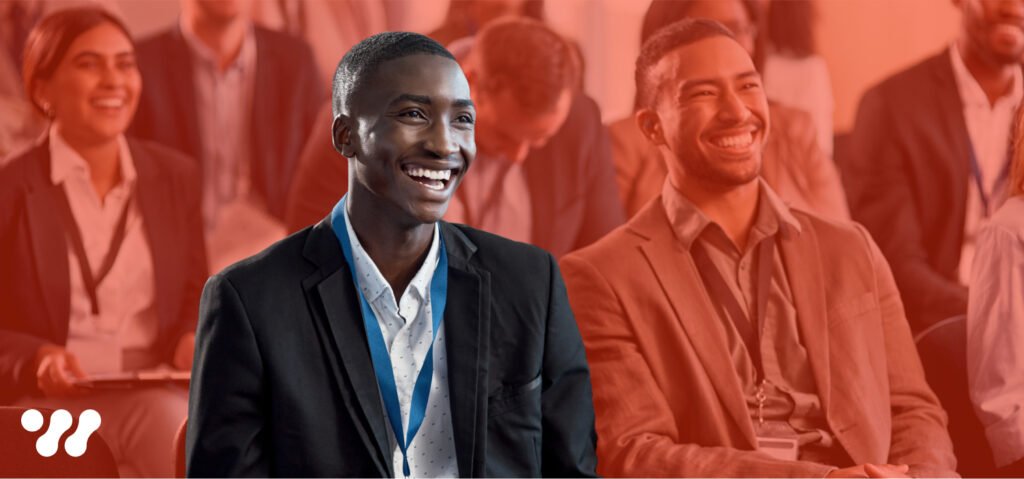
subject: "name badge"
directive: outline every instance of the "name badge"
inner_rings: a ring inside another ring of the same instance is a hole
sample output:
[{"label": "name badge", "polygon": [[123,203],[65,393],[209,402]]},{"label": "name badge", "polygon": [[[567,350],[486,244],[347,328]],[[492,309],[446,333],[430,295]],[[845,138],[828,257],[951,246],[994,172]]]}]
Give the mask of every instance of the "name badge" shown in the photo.
[{"label": "name badge", "polygon": [[777,459],[790,461],[794,461],[798,460],[799,452],[798,440],[793,438],[765,437],[757,436],[757,450]]}]

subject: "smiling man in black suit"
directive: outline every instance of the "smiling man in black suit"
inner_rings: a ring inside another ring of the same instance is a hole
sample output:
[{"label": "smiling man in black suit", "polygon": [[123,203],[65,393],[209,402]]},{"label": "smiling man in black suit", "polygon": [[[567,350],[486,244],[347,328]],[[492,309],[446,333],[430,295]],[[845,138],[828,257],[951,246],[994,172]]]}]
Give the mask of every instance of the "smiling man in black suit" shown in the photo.
[{"label": "smiling man in black suit", "polygon": [[447,49],[419,34],[390,32],[372,36],[354,47],[340,62],[334,81],[332,135],[335,148],[349,160],[349,191],[327,218],[211,278],[203,294],[192,383],[187,444],[187,471],[190,476],[561,476],[594,475],[596,462],[591,386],[582,343],[557,265],[549,254],[533,247],[440,220],[455,190],[475,158],[474,128],[475,114],[466,77]]}]

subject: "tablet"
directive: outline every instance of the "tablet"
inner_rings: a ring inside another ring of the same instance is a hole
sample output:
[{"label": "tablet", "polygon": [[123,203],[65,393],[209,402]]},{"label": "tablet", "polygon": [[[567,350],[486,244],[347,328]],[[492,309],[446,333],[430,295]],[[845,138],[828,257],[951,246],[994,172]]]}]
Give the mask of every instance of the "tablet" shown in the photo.
[{"label": "tablet", "polygon": [[72,381],[75,386],[88,389],[128,389],[166,385],[174,385],[189,386],[191,372],[165,369],[155,369],[126,372],[93,374],[81,379],[76,379]]}]

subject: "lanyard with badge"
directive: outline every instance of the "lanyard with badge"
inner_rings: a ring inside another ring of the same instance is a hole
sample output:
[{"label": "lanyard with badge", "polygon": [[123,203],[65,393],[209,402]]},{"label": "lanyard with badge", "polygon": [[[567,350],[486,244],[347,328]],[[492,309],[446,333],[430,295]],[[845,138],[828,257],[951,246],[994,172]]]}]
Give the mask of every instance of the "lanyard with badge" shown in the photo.
[{"label": "lanyard with badge", "polygon": [[692,256],[704,283],[721,315],[729,317],[745,346],[755,371],[755,377],[757,409],[757,449],[779,459],[797,460],[799,453],[798,441],[794,438],[764,436],[759,433],[765,424],[764,409],[767,400],[766,389],[766,378],[761,350],[760,338],[764,329],[768,297],[770,292],[775,246],[775,236],[770,236],[761,241],[758,247],[758,263],[755,310],[752,315],[747,315],[727,283],[701,243],[695,241],[691,247]]},{"label": "lanyard with badge", "polygon": [[408,458],[408,448],[423,422],[425,415],[430,392],[433,373],[433,346],[442,320],[447,298],[447,278],[448,262],[443,237],[439,237],[439,259],[431,281],[430,294],[433,330],[431,343],[416,380],[410,406],[409,429],[403,434],[402,418],[392,363],[378,320],[360,288],[347,229],[344,209],[347,202],[347,194],[334,208],[331,214],[332,227],[340,243],[344,257],[349,267],[359,300],[362,316],[375,373],[386,409],[389,422],[403,457],[403,475],[410,478],[411,474]]},{"label": "lanyard with badge", "polygon": [[120,250],[126,235],[127,219],[133,195],[129,196],[120,215],[106,253],[99,267],[95,272],[90,265],[85,249],[81,232],[75,220],[66,191],[63,192],[58,203],[57,212],[73,252],[78,262],[83,285],[90,302],[91,312],[94,316],[100,313],[97,289],[111,270]]},{"label": "lanyard with badge", "polygon": [[[981,166],[972,143],[968,137],[969,147],[969,156],[971,171],[979,196],[983,210],[982,217],[986,218],[992,214],[992,200],[985,188],[983,179]],[[996,179],[993,194],[997,191],[999,187],[1008,178],[1010,161],[1008,159],[1012,156],[1008,150],[1004,165]]]}]

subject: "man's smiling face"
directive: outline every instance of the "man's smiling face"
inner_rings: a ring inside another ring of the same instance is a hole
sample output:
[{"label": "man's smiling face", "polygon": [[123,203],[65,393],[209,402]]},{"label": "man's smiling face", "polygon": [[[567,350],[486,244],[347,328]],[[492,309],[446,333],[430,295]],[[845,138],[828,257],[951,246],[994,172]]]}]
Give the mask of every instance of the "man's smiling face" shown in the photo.
[{"label": "man's smiling face", "polygon": [[[474,137],[475,110],[471,101],[469,85],[459,65],[453,60],[435,55],[417,54],[383,62],[368,76],[358,94],[353,97],[349,131],[344,134],[340,118],[335,123],[335,132],[344,153],[350,157],[350,174],[354,176],[353,193],[380,203],[385,209],[397,212],[399,222],[408,225],[432,223],[442,219],[457,186],[476,156]],[[356,188],[371,194],[364,196]]]},{"label": "man's smiling face", "polygon": [[653,83],[658,86],[652,111],[660,124],[661,138],[659,142],[671,151],[673,160],[669,162],[669,172],[677,186],[683,183],[678,180],[685,175],[723,187],[738,186],[756,179],[760,171],[762,150],[769,126],[768,103],[758,74],[748,54],[738,42],[725,36],[715,36],[675,49],[664,56],[651,72]]}]

